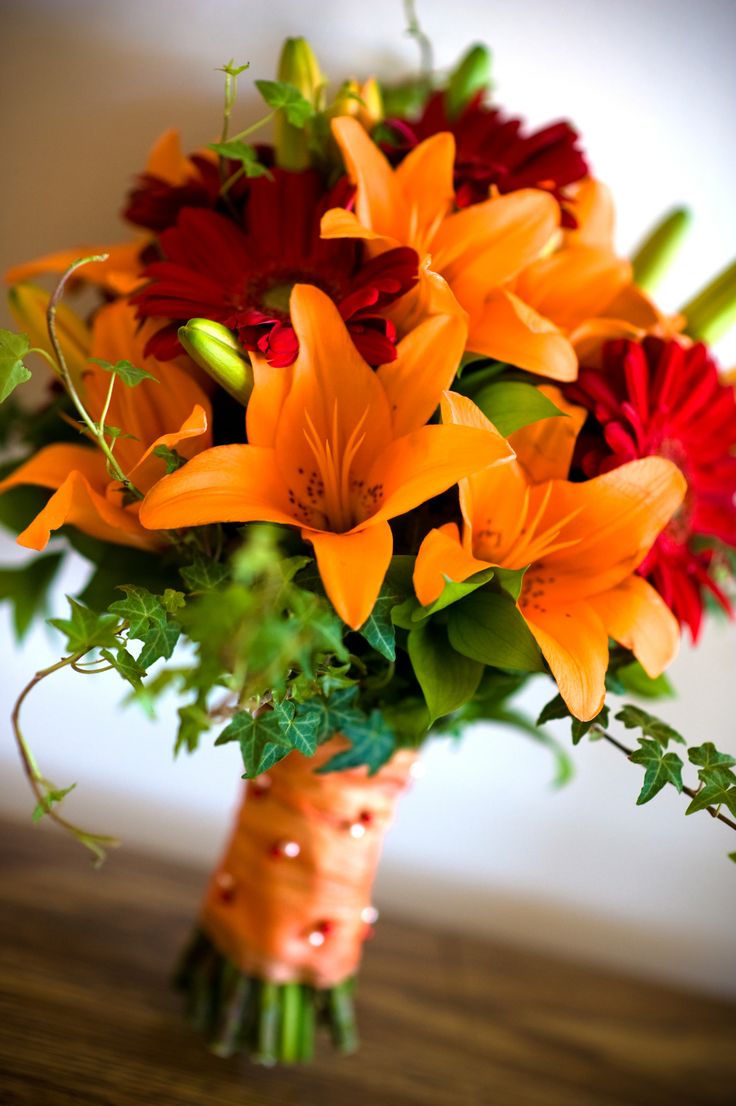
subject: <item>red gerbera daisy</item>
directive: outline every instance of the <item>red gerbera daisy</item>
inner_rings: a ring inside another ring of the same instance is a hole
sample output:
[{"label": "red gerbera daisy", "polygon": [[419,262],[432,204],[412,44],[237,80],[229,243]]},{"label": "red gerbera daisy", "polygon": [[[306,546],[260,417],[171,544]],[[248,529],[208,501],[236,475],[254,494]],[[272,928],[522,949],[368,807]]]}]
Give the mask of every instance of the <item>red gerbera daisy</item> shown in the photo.
[{"label": "red gerbera daisy", "polygon": [[575,463],[588,478],[640,457],[656,454],[668,458],[679,466],[688,481],[688,494],[681,509],[661,535],[638,571],[652,582],[695,641],[699,635],[706,591],[712,593],[728,612],[730,602],[714,578],[714,570],[725,561],[723,547],[736,548],[736,400],[733,388],[720,380],[716,364],[705,347],[649,337],[638,343],[626,340],[609,341],[603,349],[601,369],[582,367],[577,381],[565,389],[570,399],[586,407],[592,415],[578,441]]},{"label": "red gerbera daisy", "polygon": [[217,204],[222,182],[218,165],[208,158],[195,154],[190,157],[193,173],[183,184],[175,185],[154,174],[147,172],[140,174],[135,185],[128,195],[123,217],[133,224],[159,233],[175,224],[180,210],[185,207],[192,207],[214,209]]},{"label": "red gerbera daisy", "polygon": [[399,137],[399,145],[388,148],[387,153],[401,156],[423,139],[442,131],[450,131],[456,139],[455,185],[457,206],[462,207],[486,200],[493,185],[502,194],[530,187],[549,190],[562,205],[563,225],[576,226],[574,217],[564,206],[564,188],[586,177],[589,172],[586,160],[578,145],[579,136],[568,122],[557,122],[531,133],[522,133],[523,120],[505,116],[501,111],[484,106],[481,93],[475,96],[455,119],[448,118],[443,92],[436,92],[429,99],[420,118],[414,121],[395,119],[386,121]]},{"label": "red gerbera daisy", "polygon": [[297,355],[297,340],[289,319],[289,296],[294,283],[309,283],[321,288],[335,301],[361,355],[372,365],[387,363],[396,357],[394,324],[382,316],[383,309],[409,290],[417,279],[418,256],[411,248],[397,248],[365,261],[362,243],[350,240],[325,240],[320,237],[320,217],[327,209],[348,203],[352,190],[346,178],[325,194],[319,175],[312,171],[296,173],[274,168],[271,175],[250,181],[244,211],[245,229],[218,212],[193,208],[182,208],[175,226],[162,232],[159,241],[165,260],[152,262],[143,273],[150,283],[134,297],[140,317],[163,317],[170,321],[150,339],[146,352],[167,361],[181,353],[176,332],[180,324],[194,317],[207,317],[236,331],[244,349],[261,351],[274,366],[290,365]]}]

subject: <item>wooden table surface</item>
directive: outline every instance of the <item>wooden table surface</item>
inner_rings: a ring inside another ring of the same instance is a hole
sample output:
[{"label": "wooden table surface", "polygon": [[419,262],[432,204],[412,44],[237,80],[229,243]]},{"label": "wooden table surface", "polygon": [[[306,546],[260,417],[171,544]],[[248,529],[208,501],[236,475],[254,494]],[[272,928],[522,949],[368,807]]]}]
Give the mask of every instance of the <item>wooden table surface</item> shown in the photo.
[{"label": "wooden table surface", "polygon": [[92,871],[80,849],[57,833],[0,822],[0,1102],[5,1106],[461,1106],[731,1106],[736,1102],[736,1006],[515,948],[382,919],[375,939],[367,947],[359,999],[363,1047],[355,1057],[338,1057],[325,1046],[311,1068],[262,1069],[239,1057],[223,1061],[211,1055],[180,1017],[180,997],[167,985],[173,958],[188,934],[202,888],[204,873],[121,850],[99,871]]}]

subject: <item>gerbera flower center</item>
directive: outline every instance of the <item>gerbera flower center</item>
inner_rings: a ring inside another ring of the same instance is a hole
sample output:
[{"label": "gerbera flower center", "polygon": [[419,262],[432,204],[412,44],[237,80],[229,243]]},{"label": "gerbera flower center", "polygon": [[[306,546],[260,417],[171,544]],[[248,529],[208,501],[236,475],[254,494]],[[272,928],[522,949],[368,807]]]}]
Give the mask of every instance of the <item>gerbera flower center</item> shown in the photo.
[{"label": "gerbera flower center", "polygon": [[287,281],[282,281],[272,285],[263,292],[260,298],[261,305],[269,311],[286,317],[289,313],[289,304],[291,293],[295,282]]}]

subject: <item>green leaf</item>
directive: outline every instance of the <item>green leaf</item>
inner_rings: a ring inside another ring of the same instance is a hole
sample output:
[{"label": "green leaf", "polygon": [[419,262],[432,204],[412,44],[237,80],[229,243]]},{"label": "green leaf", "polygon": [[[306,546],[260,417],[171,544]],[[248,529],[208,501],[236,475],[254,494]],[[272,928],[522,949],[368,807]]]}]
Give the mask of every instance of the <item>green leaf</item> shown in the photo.
[{"label": "green leaf", "polygon": [[500,380],[487,384],[474,397],[474,401],[502,435],[506,436],[534,422],[554,416],[565,417],[564,413],[535,386],[524,382]]},{"label": "green leaf", "polygon": [[634,661],[617,669],[615,674],[619,681],[627,692],[649,699],[670,698],[674,696],[674,690],[667,677],[663,672],[656,678],[649,677],[638,661]]},{"label": "green leaf", "polygon": [[652,738],[665,748],[670,740],[685,745],[685,739],[668,724],[638,707],[631,704],[625,704],[621,711],[615,716],[617,720],[621,721],[627,729],[641,729],[643,735]]},{"label": "green leaf", "polygon": [[637,805],[641,805],[649,801],[668,783],[673,785],[679,793],[683,790],[682,774],[683,762],[677,754],[665,751],[659,741],[646,738],[638,738],[640,747],[629,756],[630,761],[645,766],[644,782],[637,800]]},{"label": "green leaf", "polygon": [[101,654],[136,691],[142,691],[142,677],[146,676],[146,671],[127,650],[122,643],[114,653],[108,649],[102,649]]},{"label": "green leaf", "polygon": [[125,592],[125,598],[110,605],[111,612],[129,623],[129,636],[141,640],[152,624],[163,625],[166,621],[166,612],[159,598],[143,587],[131,585],[121,585],[119,590]]},{"label": "green leaf", "polygon": [[51,789],[47,791],[43,798],[36,806],[31,816],[33,822],[37,823],[42,819],[44,815],[49,813],[53,805],[60,803],[69,793],[75,789],[76,783],[62,789]]},{"label": "green leaf", "polygon": [[212,720],[207,712],[204,695],[200,695],[194,703],[186,704],[178,709],[179,725],[175,745],[175,755],[179,753],[183,747],[190,753],[196,750],[201,735],[209,730]]},{"label": "green leaf", "polygon": [[136,366],[127,360],[122,360],[112,363],[102,358],[90,357],[90,361],[98,365],[105,371],[117,377],[126,385],[130,387],[135,387],[145,380],[149,380],[157,382],[157,378],[147,371]]},{"label": "green leaf", "polygon": [[302,127],[315,113],[313,106],[296,87],[285,82],[269,80],[256,80],[255,85],[266,103],[274,109],[282,109],[288,122],[295,127]]},{"label": "green leaf", "polygon": [[186,601],[184,593],[180,591],[170,588],[166,588],[160,598],[161,605],[167,613],[172,614],[185,607]]},{"label": "green leaf", "polygon": [[544,706],[537,720],[537,725],[540,726],[550,721],[571,717],[569,709],[560,694],[558,694]]},{"label": "green leaf", "polygon": [[707,742],[698,746],[694,746],[688,749],[688,757],[691,763],[699,767],[701,772],[706,772],[716,769],[728,768],[736,764],[736,758],[730,754],[719,751],[712,742]]},{"label": "green leaf", "polygon": [[67,652],[74,653],[84,653],[96,647],[118,647],[118,638],[116,633],[121,621],[114,613],[99,613],[83,605],[72,597],[67,596],[72,616],[68,619],[51,619],[48,623],[67,636]]},{"label": "green leaf", "polygon": [[168,475],[182,467],[186,463],[186,459],[174,449],[172,449],[164,445],[159,445],[153,449],[153,454],[164,461],[166,466],[166,474]]},{"label": "green leaf", "polygon": [[374,775],[392,756],[396,747],[396,740],[394,732],[384,718],[380,710],[374,709],[369,716],[363,715],[360,721],[352,724],[340,732],[351,741],[351,748],[335,755],[324,765],[318,769],[318,773],[326,773],[345,770],[366,765],[370,776]]},{"label": "green leaf", "polygon": [[588,732],[595,726],[606,727],[609,721],[609,708],[604,705],[599,713],[593,719],[585,721],[580,720],[574,717],[571,718],[571,733],[573,744],[577,745]]},{"label": "green leaf", "polygon": [[193,564],[180,568],[179,572],[182,579],[191,593],[207,592],[219,586],[228,578],[228,572],[224,565],[197,556]]},{"label": "green leaf", "polygon": [[473,696],[479,685],[484,669],[483,664],[464,656],[451,647],[448,641],[446,628],[430,621],[411,630],[408,637],[408,652],[416,676],[425,698],[430,716],[430,723],[458,709]]},{"label": "green leaf", "polygon": [[44,556],[31,558],[27,563],[18,568],[0,568],[0,601],[7,600],[12,604],[14,629],[18,640],[22,640],[30,627],[35,616],[41,614],[46,607],[48,590],[56,575],[63,560],[63,554],[51,554]]},{"label": "green leaf", "polygon": [[703,810],[710,806],[717,808],[724,805],[736,817],[736,783],[728,783],[724,780],[715,780],[701,788],[692,800],[685,811],[687,815]]},{"label": "green leaf", "polygon": [[412,576],[414,557],[401,555],[393,557],[381,587],[380,592],[370,616],[360,629],[360,633],[376,651],[390,661],[395,661],[395,627],[391,616],[393,609],[413,594]]},{"label": "green leaf", "polygon": [[503,592],[482,591],[449,608],[449,637],[451,645],[459,652],[472,659],[496,667],[519,671],[546,671],[536,642],[512,599]]},{"label": "green leaf", "polygon": [[221,157],[241,163],[243,169],[247,178],[254,178],[262,176],[270,176],[270,170],[259,160],[256,148],[238,139],[220,143],[211,143],[208,148],[219,154]]},{"label": "green leaf", "polygon": [[411,612],[411,619],[412,623],[423,621],[439,611],[452,605],[469,595],[488,582],[494,577],[496,570],[490,567],[475,574],[465,581],[454,581],[445,576],[446,583],[440,596],[431,604],[425,607],[418,606]]},{"label": "green leaf", "polygon": [[147,669],[157,660],[170,658],[181,634],[181,628],[175,621],[168,621],[163,623],[153,622],[148,630],[139,637],[143,643],[143,648],[137,659],[139,665]]},{"label": "green leaf", "polygon": [[0,403],[4,402],[19,385],[28,381],[31,377],[31,373],[25,366],[22,359],[26,356],[30,348],[30,343],[28,337],[0,328]]},{"label": "green leaf", "polygon": [[302,708],[291,702],[285,702],[275,706],[273,710],[254,715],[246,711],[238,713],[216,740],[215,744],[219,745],[234,741],[239,741],[245,769],[245,778],[251,778],[260,774],[282,759],[295,748],[308,756],[313,754],[317,746],[318,736],[322,721],[322,711]]}]

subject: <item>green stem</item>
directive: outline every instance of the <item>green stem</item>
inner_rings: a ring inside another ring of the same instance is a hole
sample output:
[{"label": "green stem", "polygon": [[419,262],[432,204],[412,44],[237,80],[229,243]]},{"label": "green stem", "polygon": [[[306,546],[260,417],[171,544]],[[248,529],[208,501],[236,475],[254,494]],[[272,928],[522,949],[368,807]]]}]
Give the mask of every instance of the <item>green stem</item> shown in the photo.
[{"label": "green stem", "polygon": [[353,1052],[357,1048],[358,1042],[357,1031],[352,993],[353,989],[353,980],[347,980],[331,988],[328,994],[328,1009],[331,1022],[330,1026],[334,1042],[337,1048],[346,1053]]},{"label": "green stem", "polygon": [[298,1045],[298,1059],[303,1062],[308,1062],[313,1058],[314,1050],[315,1018],[315,1010],[316,996],[313,988],[302,985],[302,1005],[300,1029]]},{"label": "green stem", "polygon": [[275,1064],[278,1059],[279,1014],[279,989],[278,985],[269,981],[262,981],[260,989],[259,1015],[257,1045],[257,1058],[260,1063],[269,1066]]},{"label": "green stem", "polygon": [[70,822],[58,813],[49,794],[53,788],[42,774],[23,734],[20,721],[21,710],[30,692],[44,679],[65,667],[76,664],[89,650],[83,652],[69,655],[47,668],[36,673],[23,689],[15,702],[11,717],[11,725],[25,773],[38,803],[48,817],[96,855],[98,863],[104,858],[105,848],[119,846],[119,842],[115,837],[90,832]]},{"label": "green stem", "polygon": [[104,437],[100,425],[93,420],[86,409],[80,397],[68,368],[56,329],[56,315],[66,283],[77,269],[89,263],[102,262],[108,259],[108,253],[82,258],[72,263],[62,275],[49,301],[47,312],[47,325],[51,345],[58,362],[58,366],[67,391],[84,423],[92,434],[98,446],[106,456],[111,475],[137,499],[142,499],[143,495],[128,478],[119,465]]},{"label": "green stem", "polygon": [[291,982],[280,987],[281,1009],[280,1043],[279,1058],[282,1062],[291,1063],[298,1059],[301,1030],[302,1004],[302,992],[300,984]]},{"label": "green stem", "polygon": [[237,141],[242,139],[269,123],[273,119],[276,114],[276,110],[273,110],[250,126],[239,132],[230,139],[230,141]]}]

